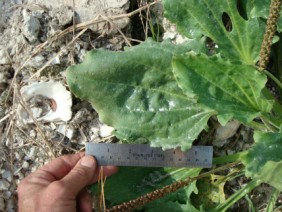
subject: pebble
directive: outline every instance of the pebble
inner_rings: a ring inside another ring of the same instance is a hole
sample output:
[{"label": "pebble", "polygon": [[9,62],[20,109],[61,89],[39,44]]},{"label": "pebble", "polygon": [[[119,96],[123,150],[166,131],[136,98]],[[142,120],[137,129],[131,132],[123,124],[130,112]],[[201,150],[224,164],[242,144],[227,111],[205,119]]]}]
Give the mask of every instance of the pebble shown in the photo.
[{"label": "pebble", "polygon": [[15,202],[13,198],[12,198],[6,201],[6,211],[15,211],[12,209],[15,209]]},{"label": "pebble", "polygon": [[61,125],[57,128],[57,132],[58,132],[62,134],[67,137],[67,138],[72,139],[74,134],[74,130],[69,127],[66,125]]},{"label": "pebble", "polygon": [[[55,9],[51,11],[51,16],[53,16],[56,20],[57,21],[59,26],[64,26],[72,22],[73,15],[73,11],[72,8],[64,5],[59,6],[61,7],[55,8]],[[55,21],[54,19],[53,21]]]},{"label": "pebble", "polygon": [[28,159],[34,160],[36,158],[38,151],[38,147],[32,146],[29,150],[27,154],[27,156],[30,158]]},{"label": "pebble", "polygon": [[12,62],[10,57],[6,49],[0,49],[0,65],[4,65],[9,64]]},{"label": "pebble", "polygon": [[12,180],[12,176],[13,178],[11,171],[7,170],[6,169],[2,175],[2,178],[8,181],[9,182],[13,181]]},{"label": "pebble", "polygon": [[215,140],[218,141],[222,141],[227,139],[233,136],[237,131],[240,126],[240,122],[237,120],[233,120],[229,122],[224,126],[219,126],[216,130]]},{"label": "pebble", "polygon": [[26,161],[24,161],[22,165],[23,170],[24,169],[28,169],[29,167],[29,163]]},{"label": "pebble", "polygon": [[5,203],[3,198],[1,196],[0,198],[0,211],[5,211]]},{"label": "pebble", "polygon": [[46,61],[45,57],[41,55],[36,55],[38,56],[33,57],[28,63],[29,66],[35,68],[40,68],[44,65]]},{"label": "pebble", "polygon": [[38,35],[41,27],[38,18],[37,18],[33,16],[27,16],[25,19],[23,26],[23,33],[26,38],[27,38],[30,43],[35,43],[38,39]]},{"label": "pebble", "polygon": [[6,201],[7,200],[11,197],[12,193],[11,191],[4,191],[3,193],[3,197]]},{"label": "pebble", "polygon": [[104,137],[102,138],[106,137],[109,137],[114,130],[114,128],[104,124],[100,127],[100,131],[99,133],[100,137]]},{"label": "pebble", "polygon": [[10,185],[10,183],[8,181],[4,180],[0,180],[0,191],[4,191],[9,189]]}]

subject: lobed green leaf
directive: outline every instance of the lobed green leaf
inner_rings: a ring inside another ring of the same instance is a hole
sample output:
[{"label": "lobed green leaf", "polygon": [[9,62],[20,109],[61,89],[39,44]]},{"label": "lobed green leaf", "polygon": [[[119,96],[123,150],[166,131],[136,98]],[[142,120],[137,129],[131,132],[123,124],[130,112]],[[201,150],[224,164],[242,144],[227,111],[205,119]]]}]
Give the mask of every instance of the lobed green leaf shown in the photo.
[{"label": "lobed green leaf", "polygon": [[241,157],[242,161],[246,167],[246,176],[258,179],[273,186],[278,190],[282,191],[282,182],[281,178],[282,174],[282,133],[271,133],[255,132],[254,137],[255,143],[249,151],[248,149],[248,153]]},{"label": "lobed green leaf", "polygon": [[[183,149],[189,149],[192,143],[197,137],[200,132],[206,127],[208,119],[215,113],[212,110],[199,108],[196,103],[195,99],[187,97],[178,86],[173,75],[171,63],[173,54],[181,54],[191,50],[191,46],[195,46],[196,41],[192,41],[181,46],[176,46],[168,42],[160,43],[149,40],[135,47],[129,48],[122,52],[113,52],[102,50],[94,50],[89,53],[82,64],[69,67],[67,70],[67,81],[72,92],[79,97],[90,102],[98,113],[101,121],[115,128],[115,134],[118,138],[133,142],[139,138],[144,138],[149,140],[152,146],[159,146],[165,149],[170,148],[174,148],[179,146]],[[199,51],[202,51],[203,42],[197,41],[197,47]]]},{"label": "lobed green leaf", "polygon": [[[214,1],[206,0],[164,0],[165,16],[171,21],[176,24],[179,31],[181,33],[185,36],[191,38],[196,38],[204,36],[209,37],[217,46],[217,52],[221,53],[222,56],[231,60],[236,60],[244,62],[248,64],[255,64],[258,59],[260,49],[260,45],[263,39],[264,27],[265,24],[256,18],[249,18],[245,20],[242,13],[240,14],[241,9],[237,7],[237,1],[233,0],[212,0]],[[224,16],[227,17],[227,23],[224,23]],[[229,25],[230,29],[226,29],[225,25]]]},{"label": "lobed green leaf", "polygon": [[219,121],[223,126],[232,118],[236,119],[244,123],[248,123],[263,113],[270,112],[272,107],[272,102],[263,98],[261,91],[264,87],[267,80],[266,76],[259,72],[252,66],[226,61],[216,57],[208,57],[205,55],[190,54],[182,56],[175,57],[173,61],[173,72],[180,87],[187,96],[198,98],[198,103],[213,110],[217,111]]}]

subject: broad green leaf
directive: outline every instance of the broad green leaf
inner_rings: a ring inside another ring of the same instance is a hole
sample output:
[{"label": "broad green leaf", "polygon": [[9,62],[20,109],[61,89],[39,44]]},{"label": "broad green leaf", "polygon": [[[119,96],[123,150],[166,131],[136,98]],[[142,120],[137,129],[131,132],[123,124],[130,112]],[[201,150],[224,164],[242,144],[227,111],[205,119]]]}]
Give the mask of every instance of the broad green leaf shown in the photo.
[{"label": "broad green leaf", "polygon": [[[165,186],[169,185],[178,180],[183,180],[189,177],[193,177],[198,175],[201,169],[197,169],[183,168],[179,169],[171,168],[159,168],[121,167],[118,173],[114,175],[107,179],[104,187],[105,197],[106,201],[109,203],[108,208],[115,205],[131,200]],[[190,201],[190,197],[193,192],[197,192],[196,183],[195,181],[189,185],[183,188],[160,199],[154,201],[142,207],[142,210],[147,212],[150,211],[178,212],[187,211],[197,211],[192,205]],[[98,185],[93,185],[92,189],[95,195],[99,193],[98,189]]]},{"label": "broad green leaf", "polygon": [[173,71],[179,85],[187,96],[198,98],[198,103],[204,106],[217,111],[219,121],[223,126],[232,118],[237,119],[244,123],[248,123],[256,117],[260,116],[263,112],[270,112],[273,103],[261,97],[261,91],[264,87],[267,80],[266,76],[258,72],[254,67],[244,64],[234,63],[215,57],[208,57],[205,55],[197,55],[189,53],[184,56],[179,56],[173,59]]},{"label": "broad green leaf", "polygon": [[[250,1],[245,1],[249,12],[248,16],[252,18],[256,18],[261,17],[259,18],[267,19],[269,15],[270,3],[271,5],[271,0],[248,0]],[[280,16],[278,20],[277,30],[280,32],[282,31],[282,9],[280,12]],[[245,0],[240,0],[243,1]]]},{"label": "broad green leaf", "polygon": [[[191,38],[196,38],[206,36],[213,40],[218,46],[217,52],[221,53],[222,56],[231,60],[235,60],[242,61],[248,64],[255,64],[258,59],[259,53],[264,31],[264,23],[255,18],[250,18],[246,20],[241,16],[237,8],[237,1],[233,0],[175,0],[164,0],[164,14],[169,20],[176,24],[179,31],[181,33],[185,36]],[[226,29],[223,21],[223,16],[228,17],[230,21],[229,25],[233,26],[231,31]]]},{"label": "broad green leaf", "polygon": [[[127,49],[123,52],[113,52],[102,50],[93,50],[87,55],[85,60],[82,64],[69,67],[67,71],[67,81],[72,92],[79,97],[90,102],[98,113],[101,121],[116,129],[114,133],[118,138],[133,142],[139,138],[144,138],[149,140],[152,146],[159,146],[165,149],[170,148],[174,148],[179,146],[183,149],[188,149],[201,131],[206,127],[206,123],[210,116],[214,114],[213,110],[199,108],[195,103],[195,99],[187,97],[178,86],[173,75],[171,64],[173,54],[180,54],[190,50],[190,43],[180,46],[176,46],[168,42],[160,43],[149,40],[140,45]],[[202,45],[200,42],[197,48]]]},{"label": "broad green leaf", "polygon": [[246,176],[258,179],[273,186],[282,192],[282,153],[282,133],[271,133],[255,132],[254,137],[255,143],[249,151],[242,157],[242,161],[246,167]]}]

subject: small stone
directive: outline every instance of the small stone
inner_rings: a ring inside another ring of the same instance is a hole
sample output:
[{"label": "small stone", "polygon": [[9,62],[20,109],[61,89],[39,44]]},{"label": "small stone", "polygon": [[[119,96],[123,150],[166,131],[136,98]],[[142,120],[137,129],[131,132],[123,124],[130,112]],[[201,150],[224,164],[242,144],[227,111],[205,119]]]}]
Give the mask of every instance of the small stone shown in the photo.
[{"label": "small stone", "polygon": [[29,163],[26,161],[24,161],[22,165],[23,170],[24,169],[28,169],[29,167]]},{"label": "small stone", "polygon": [[4,180],[0,180],[0,191],[4,191],[9,189],[10,185],[10,183],[8,181]]},{"label": "small stone", "polygon": [[30,43],[35,43],[38,39],[38,37],[41,26],[39,21],[38,18],[37,18],[33,16],[27,16],[25,19],[23,26],[23,33],[26,38],[27,38]]},{"label": "small stone", "polygon": [[67,24],[71,23],[73,16],[73,12],[72,8],[64,5],[59,6],[61,7],[56,8],[51,11],[51,15],[57,20],[59,26],[65,26]]},{"label": "small stone", "polygon": [[240,122],[237,120],[233,120],[229,122],[224,126],[219,126],[216,131],[215,141],[222,141],[227,139],[233,136],[237,131],[240,126]]},{"label": "small stone", "polygon": [[34,146],[32,146],[27,154],[27,156],[30,158],[28,159],[34,160],[38,152],[38,148]]},{"label": "small stone", "polygon": [[114,132],[114,128],[104,124],[100,127],[100,130],[99,135],[102,137],[109,137],[111,134],[113,130]]},{"label": "small stone", "polygon": [[6,201],[6,211],[13,211],[11,210],[15,209],[15,202],[13,198],[12,198]]},{"label": "small stone", "polygon": [[2,178],[8,181],[9,182],[13,181],[12,180],[12,176],[13,178],[11,171],[7,170],[6,169],[2,175]]},{"label": "small stone", "polygon": [[57,130],[57,132],[58,132],[62,134],[67,137],[67,138],[72,139],[74,134],[74,130],[69,127],[66,125],[60,125]]},{"label": "small stone", "polygon": [[34,57],[28,62],[28,64],[29,66],[35,68],[41,68],[44,64],[46,61],[44,56],[42,55],[38,55]]},{"label": "small stone", "polygon": [[0,49],[0,65],[4,65],[9,64],[12,62],[10,57],[6,49]]},{"label": "small stone", "polygon": [[177,35],[175,41],[176,44],[181,44],[188,40],[188,38],[184,37],[181,35]]},{"label": "small stone", "polygon": [[37,134],[35,130],[33,129],[29,132],[29,136],[32,138],[35,138]]},{"label": "small stone", "polygon": [[5,202],[3,198],[1,196],[0,198],[0,211],[5,211]]},{"label": "small stone", "polygon": [[[12,192],[10,191],[4,191],[3,194],[3,198],[6,200],[10,199],[10,198],[12,194]],[[1,208],[0,210],[1,212]]]},{"label": "small stone", "polygon": [[176,33],[170,32],[165,32],[163,36],[163,39],[166,40],[167,39],[174,40],[176,36]]}]

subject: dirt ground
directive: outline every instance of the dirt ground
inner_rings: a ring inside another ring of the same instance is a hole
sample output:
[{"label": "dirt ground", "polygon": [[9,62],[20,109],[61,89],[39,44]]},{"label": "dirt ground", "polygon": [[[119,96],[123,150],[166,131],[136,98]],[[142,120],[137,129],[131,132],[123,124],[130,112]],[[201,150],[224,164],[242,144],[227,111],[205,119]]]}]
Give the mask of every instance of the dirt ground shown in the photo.
[{"label": "dirt ground", "polygon": [[[97,114],[90,104],[71,96],[71,116],[68,120],[61,118],[39,121],[38,118],[45,116],[48,111],[53,110],[52,102],[38,103],[38,99],[26,100],[23,91],[26,86],[35,84],[39,82],[57,82],[68,90],[65,78],[65,70],[69,65],[82,62],[87,51],[96,48],[104,48],[115,51],[122,50],[124,46],[136,45],[144,40],[150,33],[146,18],[150,17],[150,12],[152,8],[154,12],[158,17],[156,22],[162,23],[165,30],[158,36],[171,39],[178,44],[186,39],[178,34],[174,26],[163,20],[161,5],[151,0],[152,6],[149,11],[145,0],[133,5],[129,0],[117,0],[77,1],[67,0],[58,2],[53,0],[0,0],[0,211],[17,211],[16,187],[20,180],[53,158],[65,154],[82,151],[86,142],[111,142],[114,138],[108,132],[107,126],[100,122]],[[238,125],[232,128],[235,135],[236,143],[227,140],[214,144],[219,146],[216,155],[232,154],[236,150],[246,149],[250,143],[244,143],[239,140],[249,140],[251,131]],[[259,195],[255,198],[257,203],[270,194],[267,186],[258,191]],[[234,211],[246,204],[246,200],[236,206]],[[223,145],[230,146],[221,153]],[[133,22],[138,19],[138,24]],[[239,185],[235,183],[234,188]],[[32,116],[36,116],[34,121]]]}]

